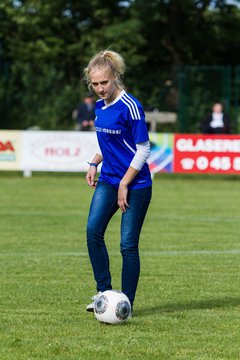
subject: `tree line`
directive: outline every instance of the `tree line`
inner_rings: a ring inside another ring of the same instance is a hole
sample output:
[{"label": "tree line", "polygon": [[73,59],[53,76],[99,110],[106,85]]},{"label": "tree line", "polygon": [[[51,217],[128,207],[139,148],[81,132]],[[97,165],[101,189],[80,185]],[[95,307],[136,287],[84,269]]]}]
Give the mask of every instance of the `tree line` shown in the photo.
[{"label": "tree line", "polygon": [[[238,65],[240,56],[240,9],[237,3],[221,0],[130,0],[126,1],[108,0],[57,0],[53,1],[33,0],[2,0],[0,4],[0,113],[1,129],[26,129],[36,125],[43,129],[73,129],[72,111],[87,89],[81,80],[83,70],[91,56],[102,49],[109,48],[122,54],[126,60],[127,68],[125,83],[128,90],[141,100],[146,109],[158,107],[160,111],[159,94],[164,92],[169,80],[175,76],[176,68],[184,64],[199,65]],[[179,99],[175,93],[172,108],[177,111]]]}]

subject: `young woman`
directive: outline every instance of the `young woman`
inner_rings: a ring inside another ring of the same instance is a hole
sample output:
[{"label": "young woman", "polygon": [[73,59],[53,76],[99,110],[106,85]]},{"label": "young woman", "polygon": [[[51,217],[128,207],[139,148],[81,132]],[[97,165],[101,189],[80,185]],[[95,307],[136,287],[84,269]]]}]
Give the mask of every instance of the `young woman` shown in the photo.
[{"label": "young woman", "polygon": [[[140,271],[139,248],[138,250],[140,232],[151,199],[152,183],[149,169],[146,162],[150,153],[150,146],[143,108],[137,99],[125,92],[122,80],[125,70],[124,59],[116,52],[105,50],[94,56],[90,61],[85,71],[85,76],[89,89],[99,97],[95,110],[96,115],[95,122],[95,127],[101,153],[97,153],[89,164],[89,169],[86,176],[87,184],[95,189],[90,208],[87,226],[87,242],[89,255],[96,283],[98,294],[112,288],[108,254],[104,239],[104,234],[110,220],[119,207],[122,213],[120,246],[122,257],[122,290],[128,297],[133,307]],[[97,166],[102,163],[101,172],[97,182],[96,180]],[[94,301],[87,306],[87,311],[93,311]],[[92,297],[92,301],[96,299],[98,295]]]}]

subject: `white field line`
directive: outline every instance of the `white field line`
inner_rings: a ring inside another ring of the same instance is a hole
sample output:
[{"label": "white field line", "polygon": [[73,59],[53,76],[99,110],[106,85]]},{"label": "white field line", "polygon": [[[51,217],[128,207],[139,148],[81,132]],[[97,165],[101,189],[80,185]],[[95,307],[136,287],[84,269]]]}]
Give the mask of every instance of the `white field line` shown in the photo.
[{"label": "white field line", "polygon": [[[178,221],[196,222],[194,221],[201,222],[219,222],[236,223],[240,224],[240,216],[236,217],[214,216],[193,216],[189,215],[185,216],[163,215],[159,214],[154,216],[154,218],[157,218],[159,222],[160,220],[165,221]],[[73,215],[78,217],[82,215],[82,213],[78,211],[69,212],[65,214],[61,214],[57,212],[35,211],[28,212],[24,210],[24,212],[22,211],[14,211],[8,212],[4,211],[0,211],[0,216],[11,216],[32,217],[40,216],[49,217],[60,217],[73,216]]]},{"label": "white field line", "polygon": [[214,217],[208,216],[210,217],[200,216],[168,216],[161,215],[157,216],[154,216],[154,218],[156,218],[160,221],[177,221],[196,222],[210,222],[216,223],[214,222],[219,222],[224,223],[222,222],[233,223],[240,223],[240,218],[238,217],[232,218],[234,217]]},{"label": "white field line", "polygon": [[[240,249],[226,249],[224,250],[172,250],[152,251],[148,251],[140,250],[140,255],[144,257],[150,257],[171,256],[175,256],[182,255],[187,256],[210,255],[240,255]],[[36,253],[28,252],[8,252],[4,253],[0,253],[0,257],[15,257],[13,256],[20,257],[87,257],[89,253],[85,252],[46,252],[34,252]],[[109,252],[109,256],[120,256],[120,252]]]}]

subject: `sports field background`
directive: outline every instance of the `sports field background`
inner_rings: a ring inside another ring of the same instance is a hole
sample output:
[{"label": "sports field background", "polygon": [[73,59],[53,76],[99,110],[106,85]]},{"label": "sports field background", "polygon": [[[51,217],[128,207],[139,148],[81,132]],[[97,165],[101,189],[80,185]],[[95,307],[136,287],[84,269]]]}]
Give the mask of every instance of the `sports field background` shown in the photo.
[{"label": "sports field background", "polygon": [[[141,237],[141,275],[136,300],[133,319],[125,325],[117,326],[100,324],[92,314],[85,313],[85,307],[95,293],[95,286],[85,244],[85,227],[92,189],[88,188],[83,177],[78,175],[34,174],[32,178],[22,178],[21,174],[0,173],[0,241],[1,245],[0,262],[0,314],[0,360],[59,359],[63,360],[126,359],[143,360],[162,359],[207,359],[240,359],[240,218],[239,205],[240,183],[238,177],[161,175],[154,179],[153,198]],[[114,289],[120,289],[121,257],[119,251],[120,212],[112,220],[107,232],[106,241],[109,250]]]}]

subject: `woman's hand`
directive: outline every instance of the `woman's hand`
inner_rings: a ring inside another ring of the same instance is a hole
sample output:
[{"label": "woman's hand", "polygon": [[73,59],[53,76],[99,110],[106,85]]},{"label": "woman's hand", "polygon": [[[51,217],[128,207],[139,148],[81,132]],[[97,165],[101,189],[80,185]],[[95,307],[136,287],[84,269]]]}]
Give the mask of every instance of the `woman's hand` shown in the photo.
[{"label": "woman's hand", "polygon": [[97,180],[95,178],[97,172],[97,168],[93,166],[90,166],[88,171],[86,177],[87,184],[91,187],[95,189],[96,188]]},{"label": "woman's hand", "polygon": [[120,182],[118,192],[118,205],[122,212],[123,213],[125,213],[126,212],[129,205],[127,201],[128,189],[127,185],[125,185]]}]

